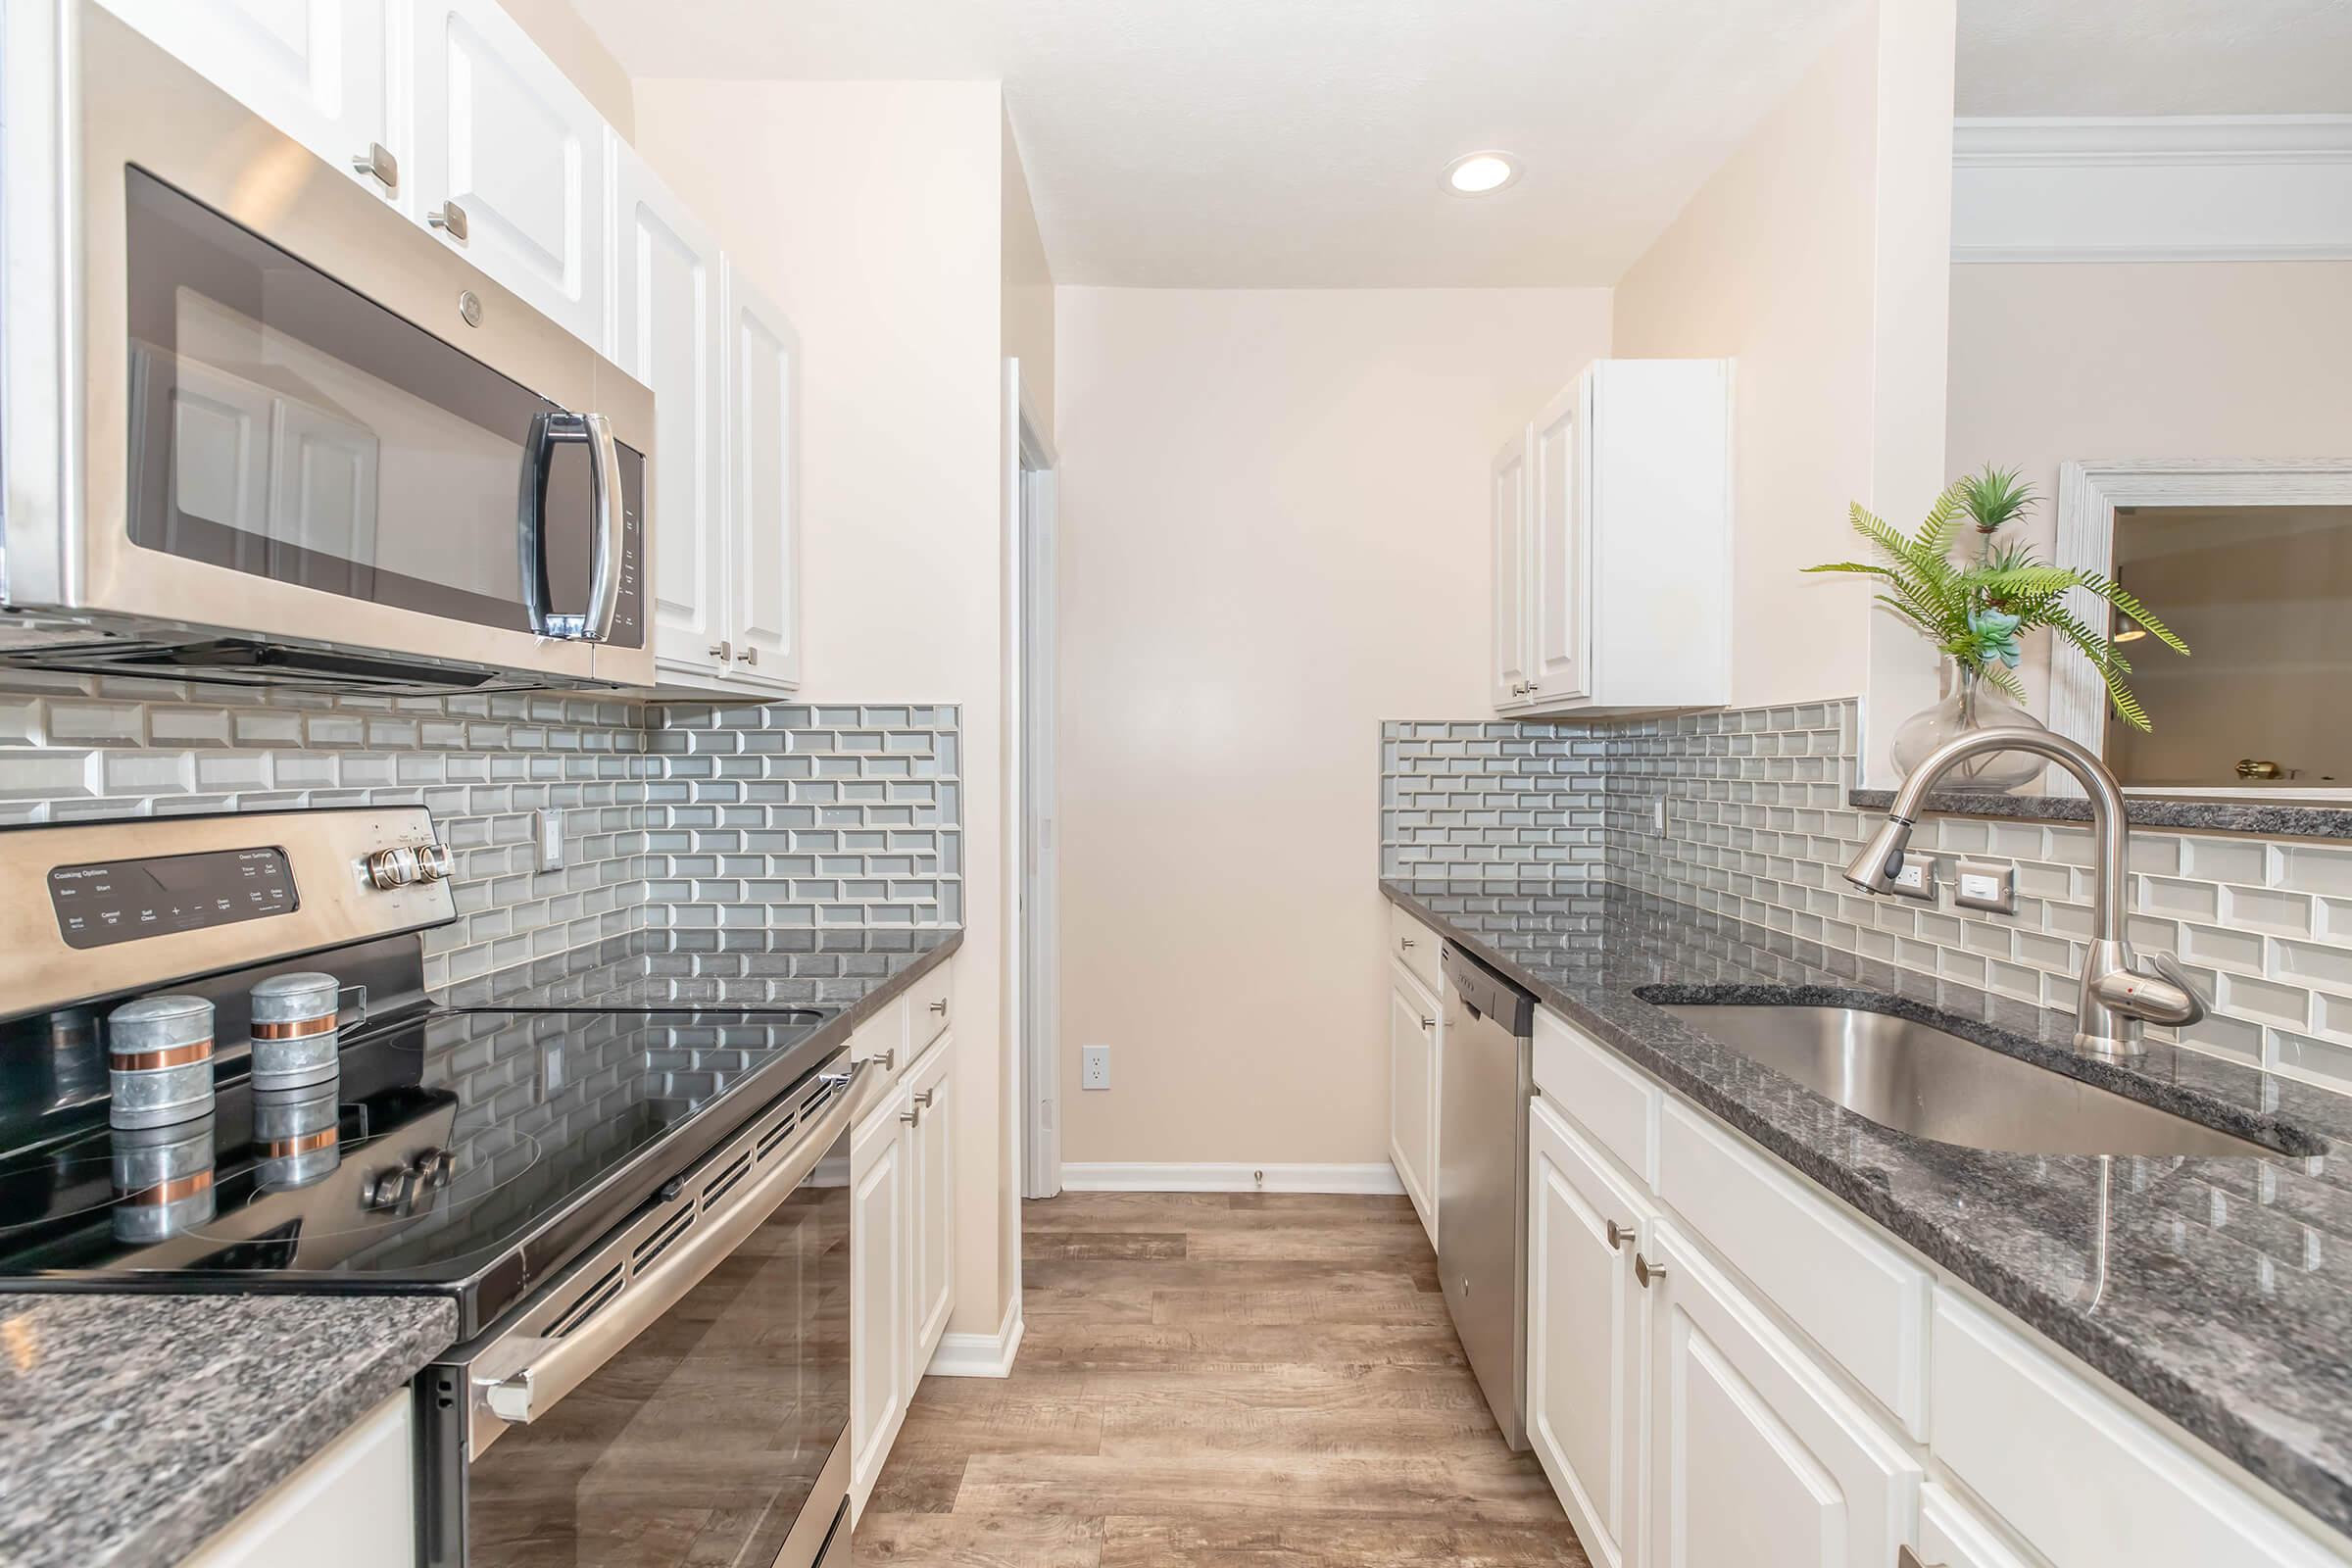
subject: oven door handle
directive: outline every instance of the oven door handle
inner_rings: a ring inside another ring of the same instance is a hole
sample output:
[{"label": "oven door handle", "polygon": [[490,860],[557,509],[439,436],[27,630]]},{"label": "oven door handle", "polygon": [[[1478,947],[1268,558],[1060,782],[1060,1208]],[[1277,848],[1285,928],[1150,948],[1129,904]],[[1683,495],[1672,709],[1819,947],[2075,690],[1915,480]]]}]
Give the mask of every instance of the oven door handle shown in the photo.
[{"label": "oven door handle", "polygon": [[[626,511],[621,489],[618,448],[605,415],[544,412],[534,416],[525,441],[518,509],[519,570],[528,623],[535,634],[556,639],[600,642],[611,639],[622,596]],[[547,493],[550,460],[558,444],[579,444],[588,447],[592,519],[590,587],[584,614],[553,612],[547,554]]]},{"label": "oven door handle", "polygon": [[801,1185],[849,1124],[858,1102],[858,1081],[868,1064],[860,1061],[812,1128],[806,1127],[770,1168],[735,1195],[716,1215],[707,1215],[699,1227],[630,1280],[611,1302],[564,1338],[518,1337],[496,1347],[497,1367],[474,1373],[474,1390],[493,1414],[511,1424],[527,1424],[543,1416],[637,1336],[666,1313],[731,1253]]}]

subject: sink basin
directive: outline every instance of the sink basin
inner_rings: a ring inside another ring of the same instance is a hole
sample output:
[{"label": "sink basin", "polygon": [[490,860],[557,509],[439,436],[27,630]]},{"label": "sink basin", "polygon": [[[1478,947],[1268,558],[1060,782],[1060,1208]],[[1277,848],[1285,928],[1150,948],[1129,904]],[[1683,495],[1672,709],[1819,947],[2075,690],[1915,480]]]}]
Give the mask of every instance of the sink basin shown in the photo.
[{"label": "sink basin", "polygon": [[2056,1154],[2248,1156],[2277,1152],[2017,1058],[1921,1022],[1856,1008],[1787,1004],[1658,1004],[1665,1010],[1713,1040],[1882,1125],[1932,1140],[1989,1151]]}]

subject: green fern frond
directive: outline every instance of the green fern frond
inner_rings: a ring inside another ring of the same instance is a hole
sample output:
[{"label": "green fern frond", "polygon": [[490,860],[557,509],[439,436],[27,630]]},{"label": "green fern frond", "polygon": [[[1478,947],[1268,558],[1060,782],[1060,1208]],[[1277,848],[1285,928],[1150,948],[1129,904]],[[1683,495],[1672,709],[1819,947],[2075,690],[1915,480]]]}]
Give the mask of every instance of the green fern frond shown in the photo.
[{"label": "green fern frond", "polygon": [[2006,665],[1996,661],[1981,667],[1981,678],[2020,704],[2028,701],[2026,691],[2017,673]]},{"label": "green fern frond", "polygon": [[2144,709],[2123,680],[2130,671],[2130,664],[2107,642],[2071,614],[2061,612],[2048,622],[2058,634],[2083,654],[2100,673],[2111,702],[2120,717],[2134,728],[2147,733],[2152,727]]},{"label": "green fern frond", "polygon": [[2183,641],[2146,611],[2144,607],[2119,583],[2088,571],[2078,572],[2082,587],[2104,600],[2175,651],[2185,656],[2190,651]]}]

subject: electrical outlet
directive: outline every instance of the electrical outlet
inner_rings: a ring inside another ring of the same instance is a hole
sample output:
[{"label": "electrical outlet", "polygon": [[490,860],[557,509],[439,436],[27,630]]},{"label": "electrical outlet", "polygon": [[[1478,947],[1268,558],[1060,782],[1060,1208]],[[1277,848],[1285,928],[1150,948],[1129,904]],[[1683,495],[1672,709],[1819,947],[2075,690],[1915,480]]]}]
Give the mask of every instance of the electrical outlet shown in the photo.
[{"label": "electrical outlet", "polygon": [[1932,904],[1936,902],[1937,896],[1935,858],[1931,856],[1907,852],[1894,879],[1893,892],[1899,896]]},{"label": "electrical outlet", "polygon": [[1109,1047],[1095,1045],[1082,1048],[1082,1089],[1090,1091],[1106,1090],[1110,1087]]},{"label": "electrical outlet", "polygon": [[544,872],[561,869],[564,865],[564,811],[556,808],[541,808],[534,812],[535,861],[537,870]]}]

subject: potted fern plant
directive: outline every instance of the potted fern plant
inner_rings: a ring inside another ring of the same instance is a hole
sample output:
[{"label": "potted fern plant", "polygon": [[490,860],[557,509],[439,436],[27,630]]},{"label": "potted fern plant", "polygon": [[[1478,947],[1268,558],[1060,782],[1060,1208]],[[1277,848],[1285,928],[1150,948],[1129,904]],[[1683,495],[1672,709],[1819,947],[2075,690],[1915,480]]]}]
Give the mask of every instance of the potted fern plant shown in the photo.
[{"label": "potted fern plant", "polygon": [[[1878,602],[1916,626],[1943,655],[1943,697],[1896,729],[1892,760],[1904,777],[1937,745],[1969,730],[2015,724],[2041,727],[2022,706],[2027,696],[2017,674],[2024,634],[2041,628],[2081,651],[2100,673],[2118,718],[2143,731],[2151,727],[2147,712],[2124,681],[2132,667],[2106,634],[2082,620],[2066,603],[2077,588],[2098,597],[2172,650],[2186,656],[2188,647],[2119,584],[2091,571],[2043,564],[2027,544],[1996,540],[2001,531],[2027,514],[2039,499],[2016,471],[1988,466],[1954,483],[1937,499],[1917,532],[1907,537],[1857,504],[1850,511],[1854,530],[1872,545],[1879,561],[1825,564],[1808,571],[1857,573],[1879,579]],[[2040,776],[2045,760],[2031,753],[1994,753],[1957,770],[1959,787],[1992,792],[2011,791]],[[1964,528],[1974,528],[1974,559],[1963,563],[1953,557]]]}]

